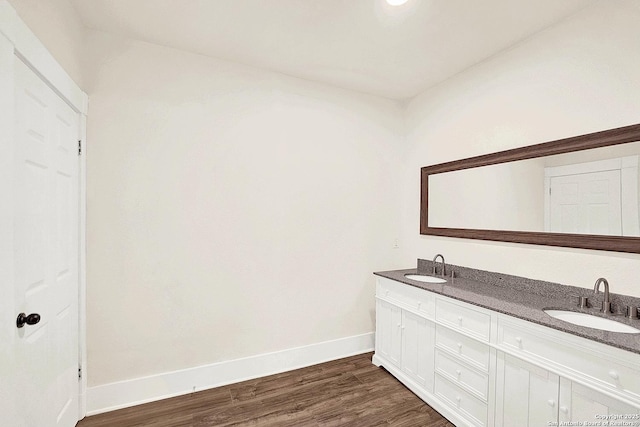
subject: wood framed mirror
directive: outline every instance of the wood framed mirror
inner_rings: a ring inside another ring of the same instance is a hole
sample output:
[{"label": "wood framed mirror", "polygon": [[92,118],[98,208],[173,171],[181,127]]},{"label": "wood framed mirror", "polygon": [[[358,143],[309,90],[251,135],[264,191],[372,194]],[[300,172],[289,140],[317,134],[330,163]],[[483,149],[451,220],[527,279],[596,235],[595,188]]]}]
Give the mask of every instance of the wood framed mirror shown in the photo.
[{"label": "wood framed mirror", "polygon": [[421,168],[420,234],[429,235],[634,253],[640,253],[640,233],[638,160],[640,156],[640,124],[627,126],[479,156],[444,163]]}]

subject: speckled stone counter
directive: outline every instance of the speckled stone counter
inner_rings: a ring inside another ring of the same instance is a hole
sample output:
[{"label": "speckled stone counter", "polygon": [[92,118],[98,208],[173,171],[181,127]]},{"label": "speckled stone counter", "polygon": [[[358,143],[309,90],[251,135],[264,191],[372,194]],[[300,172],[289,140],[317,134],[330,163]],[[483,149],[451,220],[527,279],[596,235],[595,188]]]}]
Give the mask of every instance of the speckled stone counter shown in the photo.
[{"label": "speckled stone counter", "polygon": [[[594,295],[593,290],[531,279],[447,264],[447,283],[434,284],[415,281],[407,278],[405,274],[421,274],[432,275],[433,265],[431,261],[418,259],[418,268],[373,273],[380,276],[498,312],[586,338],[636,353],[640,354],[640,334],[634,334],[604,331],[572,324],[550,317],[542,309],[561,309],[587,313],[598,316],[607,317],[640,329],[640,319],[628,319],[620,313],[605,315],[599,311],[603,296],[603,287],[598,295]],[[623,310],[628,305],[640,306],[640,298],[610,293],[610,298],[615,310]],[[588,297],[592,307],[584,309],[578,307],[578,296]],[[437,263],[439,277],[441,267],[441,263]],[[455,273],[451,279],[451,271]],[[616,284],[610,284],[614,289]]]}]

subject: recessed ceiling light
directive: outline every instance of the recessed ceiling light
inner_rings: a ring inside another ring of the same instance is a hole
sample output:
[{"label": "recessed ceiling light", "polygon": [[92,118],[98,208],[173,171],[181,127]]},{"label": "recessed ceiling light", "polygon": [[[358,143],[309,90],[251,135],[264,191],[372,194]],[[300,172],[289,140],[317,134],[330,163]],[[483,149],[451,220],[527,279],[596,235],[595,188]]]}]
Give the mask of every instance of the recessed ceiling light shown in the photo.
[{"label": "recessed ceiling light", "polygon": [[386,0],[386,2],[390,5],[395,6],[399,6],[404,4],[409,0]]}]

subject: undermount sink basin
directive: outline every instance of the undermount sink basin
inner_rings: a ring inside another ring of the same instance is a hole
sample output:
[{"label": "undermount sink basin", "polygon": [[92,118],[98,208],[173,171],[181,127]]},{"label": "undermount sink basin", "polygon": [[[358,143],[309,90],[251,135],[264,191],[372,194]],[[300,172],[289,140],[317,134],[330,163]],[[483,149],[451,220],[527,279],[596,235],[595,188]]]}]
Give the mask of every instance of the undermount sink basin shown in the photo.
[{"label": "undermount sink basin", "polygon": [[447,283],[444,279],[426,275],[412,274],[405,274],[405,277],[409,279],[421,282],[430,283]]},{"label": "undermount sink basin", "polygon": [[608,331],[626,333],[640,333],[640,330],[625,324],[606,318],[596,316],[585,313],[576,312],[564,310],[547,309],[543,311],[550,316],[560,320],[581,326]]}]

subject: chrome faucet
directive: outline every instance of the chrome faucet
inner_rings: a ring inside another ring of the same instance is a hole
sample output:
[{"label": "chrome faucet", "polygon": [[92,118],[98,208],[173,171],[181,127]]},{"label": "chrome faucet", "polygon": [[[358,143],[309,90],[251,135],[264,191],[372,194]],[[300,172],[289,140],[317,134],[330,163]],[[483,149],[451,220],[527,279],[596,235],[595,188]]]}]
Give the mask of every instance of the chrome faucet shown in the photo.
[{"label": "chrome faucet", "polygon": [[604,278],[600,278],[595,282],[594,289],[594,294],[599,294],[599,286],[602,282],[604,285],[604,299],[603,299],[601,312],[606,314],[611,313],[611,306],[608,281]]},{"label": "chrome faucet", "polygon": [[436,273],[436,261],[438,257],[440,257],[442,261],[442,271],[441,275],[444,277],[446,274],[446,264],[443,255],[439,254],[437,254],[433,259],[433,267],[432,274],[435,275]]}]

